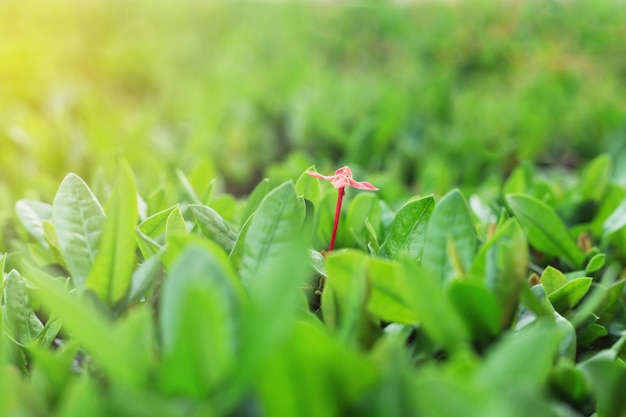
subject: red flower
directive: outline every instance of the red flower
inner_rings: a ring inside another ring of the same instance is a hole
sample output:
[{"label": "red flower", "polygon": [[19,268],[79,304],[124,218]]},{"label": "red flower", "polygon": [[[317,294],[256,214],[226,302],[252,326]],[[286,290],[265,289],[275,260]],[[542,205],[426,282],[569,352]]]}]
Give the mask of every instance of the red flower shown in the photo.
[{"label": "red flower", "polygon": [[350,186],[354,188],[366,190],[378,190],[378,188],[367,182],[358,182],[353,179],[353,175],[351,169],[347,166],[345,166],[336,170],[335,175],[331,176],[325,176],[316,172],[312,171],[305,171],[310,175],[317,178],[323,179],[330,182],[337,188],[343,188],[347,186]]},{"label": "red flower", "polygon": [[341,209],[342,201],[345,194],[345,187],[350,186],[354,188],[366,190],[378,190],[378,188],[367,182],[359,182],[354,180],[352,172],[348,166],[344,166],[336,171],[334,176],[325,176],[313,171],[305,171],[310,175],[316,178],[323,179],[332,183],[334,187],[338,189],[338,196],[332,232],[328,253],[332,251],[334,247]]}]

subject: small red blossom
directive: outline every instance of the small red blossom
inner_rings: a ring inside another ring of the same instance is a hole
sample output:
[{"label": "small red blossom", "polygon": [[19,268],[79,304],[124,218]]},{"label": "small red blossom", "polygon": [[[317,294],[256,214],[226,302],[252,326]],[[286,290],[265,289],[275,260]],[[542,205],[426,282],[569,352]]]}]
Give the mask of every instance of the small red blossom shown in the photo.
[{"label": "small red blossom", "polygon": [[341,211],[342,201],[345,194],[345,187],[350,186],[354,188],[366,190],[378,190],[378,188],[367,182],[359,182],[354,180],[352,172],[348,166],[345,166],[336,170],[335,175],[331,176],[325,176],[313,171],[306,171],[310,176],[328,181],[332,183],[334,187],[338,189],[338,195],[332,233],[328,252],[332,251],[334,247],[339,220]]},{"label": "small red blossom", "polygon": [[335,175],[331,176],[325,176],[319,173],[312,171],[305,171],[310,175],[317,178],[323,179],[332,183],[335,188],[343,188],[347,186],[350,186],[354,188],[366,190],[378,190],[378,188],[368,182],[358,182],[353,179],[353,175],[351,169],[347,166],[345,166],[336,170]]}]

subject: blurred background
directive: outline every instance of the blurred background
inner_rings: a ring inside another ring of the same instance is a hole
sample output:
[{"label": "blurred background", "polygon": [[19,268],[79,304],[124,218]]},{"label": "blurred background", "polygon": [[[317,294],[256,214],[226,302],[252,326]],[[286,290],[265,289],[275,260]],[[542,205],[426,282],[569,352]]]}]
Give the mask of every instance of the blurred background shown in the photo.
[{"label": "blurred background", "polygon": [[276,182],[296,177],[312,163],[324,174],[349,163],[362,178],[377,184],[388,201],[406,201],[406,195],[429,192],[442,193],[456,186],[466,189],[490,182],[499,183],[522,161],[574,170],[600,152],[611,152],[620,177],[626,178],[626,6],[625,0],[579,1],[352,1],[248,2],[88,0],[84,1],[0,0],[0,206],[11,210],[15,199],[29,197],[51,201],[61,179],[71,170],[91,183],[113,177],[117,160],[122,156],[132,163],[142,193],[148,193],[173,179],[177,168],[186,174],[193,186],[203,189],[215,177],[223,191],[243,197],[266,175]]}]

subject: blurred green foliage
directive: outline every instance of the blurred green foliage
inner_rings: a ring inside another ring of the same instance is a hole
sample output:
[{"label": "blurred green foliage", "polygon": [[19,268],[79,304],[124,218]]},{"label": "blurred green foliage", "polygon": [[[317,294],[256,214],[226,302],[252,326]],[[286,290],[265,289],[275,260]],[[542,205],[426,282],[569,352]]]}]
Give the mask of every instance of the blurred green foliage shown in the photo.
[{"label": "blurred green foliage", "polygon": [[124,155],[138,175],[140,190],[151,190],[167,182],[176,167],[185,171],[195,186],[216,177],[223,178],[228,190],[240,195],[248,192],[265,174],[277,181],[297,175],[312,162],[325,171],[346,162],[382,174],[379,183],[396,181],[417,191],[442,193],[455,186],[469,187],[507,174],[522,160],[575,166],[604,150],[614,153],[618,166],[626,157],[625,62],[626,10],[623,0],[587,1],[505,1],[414,2],[397,6],[384,1],[324,3],[125,1],[56,2],[28,1],[0,1],[0,194],[4,205],[26,195],[50,200],[63,176],[71,170],[86,178],[112,177],[116,160]]}]

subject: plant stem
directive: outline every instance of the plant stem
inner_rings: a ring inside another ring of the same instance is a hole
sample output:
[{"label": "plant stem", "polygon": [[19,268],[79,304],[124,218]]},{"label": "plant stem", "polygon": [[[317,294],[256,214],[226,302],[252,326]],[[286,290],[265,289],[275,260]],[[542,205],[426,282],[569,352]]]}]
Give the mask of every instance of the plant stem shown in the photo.
[{"label": "plant stem", "polygon": [[338,188],[338,195],[335,214],[332,232],[331,239],[328,252],[332,251],[334,247],[336,236],[339,220],[341,209],[342,201],[345,194],[345,187],[340,187],[342,188]]}]

